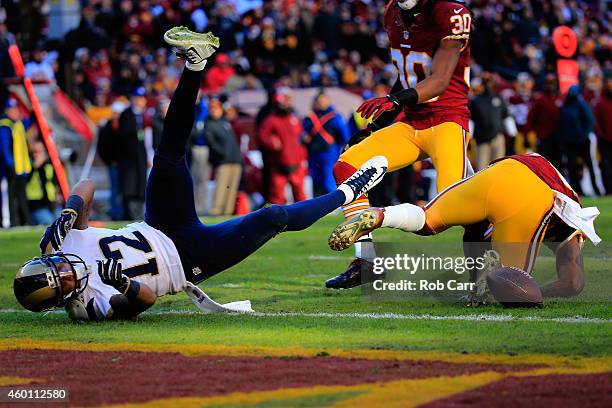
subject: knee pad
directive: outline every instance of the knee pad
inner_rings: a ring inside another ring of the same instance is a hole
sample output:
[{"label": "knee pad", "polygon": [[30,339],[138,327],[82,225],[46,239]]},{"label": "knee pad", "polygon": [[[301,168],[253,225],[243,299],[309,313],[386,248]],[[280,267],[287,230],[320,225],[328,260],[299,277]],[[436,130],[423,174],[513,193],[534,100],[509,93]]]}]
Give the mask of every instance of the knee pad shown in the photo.
[{"label": "knee pad", "polygon": [[270,205],[272,206],[263,209],[266,219],[271,226],[280,231],[284,230],[287,226],[288,222],[288,213],[284,206],[280,205]]}]

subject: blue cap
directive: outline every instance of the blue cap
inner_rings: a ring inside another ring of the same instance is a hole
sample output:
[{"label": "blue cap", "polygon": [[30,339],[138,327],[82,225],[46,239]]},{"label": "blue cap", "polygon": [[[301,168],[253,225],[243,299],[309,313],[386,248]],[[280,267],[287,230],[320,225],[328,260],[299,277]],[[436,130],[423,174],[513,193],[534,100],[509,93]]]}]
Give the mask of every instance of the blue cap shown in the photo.
[{"label": "blue cap", "polygon": [[5,105],[5,109],[17,107],[18,105],[17,101],[13,98],[11,97],[7,99]]},{"label": "blue cap", "polygon": [[140,87],[135,88],[133,92],[132,91],[132,96],[139,96],[143,97],[146,96],[146,92],[144,87],[140,86]]}]

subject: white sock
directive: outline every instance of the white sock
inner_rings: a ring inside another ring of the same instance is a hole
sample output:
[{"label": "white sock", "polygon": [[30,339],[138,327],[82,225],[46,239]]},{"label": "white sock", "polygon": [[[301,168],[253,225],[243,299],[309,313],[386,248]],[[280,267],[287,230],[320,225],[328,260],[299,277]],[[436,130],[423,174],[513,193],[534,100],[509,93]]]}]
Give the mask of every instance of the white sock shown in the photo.
[{"label": "white sock", "polygon": [[201,62],[197,64],[192,64],[188,61],[187,60],[185,64],[186,68],[192,71],[201,71],[205,68],[207,61],[206,59]]},{"label": "white sock", "polygon": [[425,224],[426,217],[423,208],[411,204],[403,204],[394,206],[385,207],[384,218],[382,223],[382,227],[386,227],[400,229],[407,232],[415,232],[421,230]]},{"label": "white sock", "polygon": [[341,185],[338,185],[337,189],[343,192],[345,196],[345,201],[343,205],[346,205],[350,203],[355,200],[355,196],[353,191],[352,190],[348,185],[344,184],[339,184]]},{"label": "white sock", "polygon": [[362,237],[357,241],[356,241],[354,245],[355,251],[355,257],[358,258],[364,259],[369,261],[373,261],[376,256],[375,248],[374,244],[372,240],[372,235],[371,233]]}]

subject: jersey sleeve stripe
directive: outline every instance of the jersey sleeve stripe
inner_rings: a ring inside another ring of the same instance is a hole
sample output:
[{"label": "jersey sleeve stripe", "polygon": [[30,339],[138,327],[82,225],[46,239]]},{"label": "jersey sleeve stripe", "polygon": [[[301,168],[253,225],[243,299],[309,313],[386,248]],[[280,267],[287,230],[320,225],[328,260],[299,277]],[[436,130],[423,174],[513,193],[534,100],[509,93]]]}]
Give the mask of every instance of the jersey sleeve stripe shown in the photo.
[{"label": "jersey sleeve stripe", "polygon": [[460,50],[460,52],[463,52],[467,47],[469,43],[470,35],[468,34],[460,34],[458,35],[449,35],[441,39],[441,41],[450,40],[455,40],[464,41],[464,44]]}]

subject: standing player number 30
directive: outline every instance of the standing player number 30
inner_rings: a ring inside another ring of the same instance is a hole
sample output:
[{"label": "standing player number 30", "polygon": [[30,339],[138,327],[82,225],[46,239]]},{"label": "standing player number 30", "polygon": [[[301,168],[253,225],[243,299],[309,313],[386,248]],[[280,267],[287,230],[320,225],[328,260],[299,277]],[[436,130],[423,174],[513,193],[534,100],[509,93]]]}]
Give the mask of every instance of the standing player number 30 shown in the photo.
[{"label": "standing player number 30", "polygon": [[[404,89],[413,88],[420,82],[431,74],[432,59],[427,53],[423,52],[411,51],[404,54],[400,49],[391,48],[391,59],[398,71],[400,81]],[[469,12],[461,15],[454,15],[449,18],[452,25],[451,32],[454,35],[470,34],[472,18]],[[469,86],[469,67],[466,67],[464,74],[465,83]],[[436,101],[440,97],[436,97],[424,102],[428,103]]]}]

